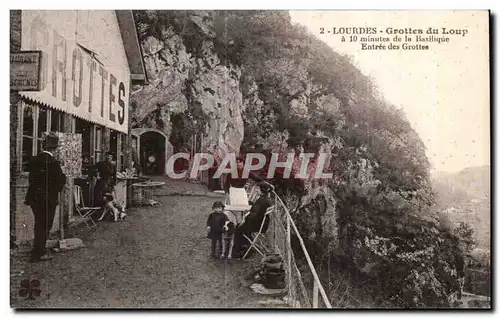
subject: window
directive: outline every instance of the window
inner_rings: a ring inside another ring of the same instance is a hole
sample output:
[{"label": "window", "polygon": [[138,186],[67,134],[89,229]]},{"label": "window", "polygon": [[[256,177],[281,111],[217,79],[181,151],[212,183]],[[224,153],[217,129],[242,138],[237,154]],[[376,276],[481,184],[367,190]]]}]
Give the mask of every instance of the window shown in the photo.
[{"label": "window", "polygon": [[44,137],[44,133],[48,132],[48,127],[47,123],[48,119],[48,111],[46,108],[36,107],[38,108],[37,129],[36,140],[37,138],[37,152],[42,151],[42,141]]},{"label": "window", "polygon": [[21,152],[21,172],[26,172],[28,163],[32,156],[43,150],[42,147],[42,141],[44,137],[44,133],[51,131],[63,131],[63,113],[60,111],[49,109],[45,107],[24,103],[23,102],[22,111],[22,118],[21,127],[22,131]]},{"label": "window", "polygon": [[125,165],[125,156],[126,142],[126,138],[125,134],[121,133],[120,133],[121,151],[120,155],[121,161],[121,170],[124,170],[128,167]]},{"label": "window", "polygon": [[110,151],[114,153],[115,157],[115,160],[117,160],[118,156],[118,144],[119,132],[118,132],[114,130],[110,129]]},{"label": "window", "polygon": [[76,118],[75,123],[75,133],[77,134],[81,134],[82,136],[82,157],[84,158],[88,158],[90,161],[91,155],[91,144],[92,138],[93,124],[78,118]]},{"label": "window", "polygon": [[[114,152],[117,170],[118,171],[126,170],[125,169],[125,163],[124,159],[125,157],[124,153],[125,147],[125,137],[123,133],[114,130],[110,130],[110,151]],[[120,145],[120,152],[118,152],[118,145]]]},{"label": "window", "polygon": [[27,171],[28,162],[35,152],[34,144],[35,134],[35,119],[36,109],[34,106],[28,105],[23,103],[22,137],[22,143],[21,150],[22,148],[21,165],[21,171]]},{"label": "window", "polygon": [[136,136],[132,136],[131,139],[131,145],[133,150],[137,152],[138,144],[138,138]]},{"label": "window", "polygon": [[139,159],[138,150],[138,138],[135,136],[131,136],[131,147],[132,149],[131,160],[138,164],[140,163]]},{"label": "window", "polygon": [[94,141],[94,162],[97,162],[101,160],[102,156],[102,128],[98,126],[95,126]]},{"label": "window", "polygon": [[62,112],[57,110],[51,110],[50,120],[51,124],[50,127],[50,131],[55,132],[61,132],[63,131],[64,123],[64,117]]}]

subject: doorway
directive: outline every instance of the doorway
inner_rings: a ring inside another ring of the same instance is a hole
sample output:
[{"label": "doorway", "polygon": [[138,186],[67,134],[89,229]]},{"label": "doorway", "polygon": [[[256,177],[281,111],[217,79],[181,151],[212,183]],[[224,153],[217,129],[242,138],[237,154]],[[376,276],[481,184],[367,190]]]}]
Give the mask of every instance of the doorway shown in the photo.
[{"label": "doorway", "polygon": [[87,121],[82,120],[76,117],[75,126],[75,134],[82,134],[82,156],[84,160],[87,164],[94,163],[92,160],[91,142],[92,138],[92,134],[93,124]]},{"label": "doorway", "polygon": [[149,131],[143,133],[140,137],[140,159],[142,171],[147,175],[163,175],[165,172],[165,154],[166,140],[165,136],[157,132],[153,131]]}]

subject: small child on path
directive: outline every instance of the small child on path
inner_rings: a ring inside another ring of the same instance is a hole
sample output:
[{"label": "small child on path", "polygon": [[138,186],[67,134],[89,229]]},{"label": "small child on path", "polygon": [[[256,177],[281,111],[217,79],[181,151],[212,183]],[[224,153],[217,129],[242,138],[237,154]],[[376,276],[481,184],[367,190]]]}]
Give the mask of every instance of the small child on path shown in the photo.
[{"label": "small child on path", "polygon": [[218,246],[219,252],[222,248],[222,241],[223,227],[228,218],[223,212],[224,204],[220,201],[215,201],[212,207],[213,212],[209,216],[207,222],[207,237],[212,240],[211,251],[211,257],[214,258],[216,257],[216,248],[218,242]]}]

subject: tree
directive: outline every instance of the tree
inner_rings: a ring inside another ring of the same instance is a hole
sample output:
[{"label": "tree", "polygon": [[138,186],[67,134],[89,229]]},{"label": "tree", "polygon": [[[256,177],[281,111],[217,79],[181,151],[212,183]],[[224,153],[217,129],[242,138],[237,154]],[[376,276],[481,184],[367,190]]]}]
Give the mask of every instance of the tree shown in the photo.
[{"label": "tree", "polygon": [[470,253],[474,250],[476,243],[476,241],[474,237],[474,229],[468,224],[464,222],[460,222],[458,227],[454,229],[454,235],[459,239],[462,250],[466,253]]}]

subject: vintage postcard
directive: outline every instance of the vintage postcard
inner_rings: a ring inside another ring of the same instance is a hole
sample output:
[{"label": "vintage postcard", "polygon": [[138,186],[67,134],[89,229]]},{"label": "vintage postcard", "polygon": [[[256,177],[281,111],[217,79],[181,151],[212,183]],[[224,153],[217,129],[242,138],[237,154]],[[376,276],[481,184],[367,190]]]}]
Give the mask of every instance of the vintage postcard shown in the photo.
[{"label": "vintage postcard", "polygon": [[224,10],[200,11],[156,10],[10,10],[10,261],[10,302],[12,308],[289,308],[373,309],[382,308],[491,308],[490,105],[490,11],[314,11]]}]

